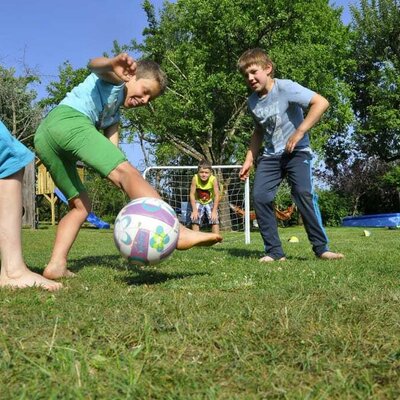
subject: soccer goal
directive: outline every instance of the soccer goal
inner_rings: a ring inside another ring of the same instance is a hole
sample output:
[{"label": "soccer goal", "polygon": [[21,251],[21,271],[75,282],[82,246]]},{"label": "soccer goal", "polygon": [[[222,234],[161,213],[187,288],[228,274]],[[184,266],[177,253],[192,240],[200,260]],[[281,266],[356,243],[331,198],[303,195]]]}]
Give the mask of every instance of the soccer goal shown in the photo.
[{"label": "soccer goal", "polygon": [[[213,172],[217,179],[220,187],[221,198],[218,211],[221,231],[231,231],[244,232],[245,242],[246,244],[250,243],[250,206],[249,183],[248,177],[244,182],[239,179],[239,172],[242,165],[217,165],[213,167]],[[189,199],[191,182],[194,174],[197,173],[197,166],[153,166],[148,168],[144,171],[143,176],[158,192],[162,198],[174,208],[181,223],[185,225],[190,225],[190,220],[191,208]]]}]

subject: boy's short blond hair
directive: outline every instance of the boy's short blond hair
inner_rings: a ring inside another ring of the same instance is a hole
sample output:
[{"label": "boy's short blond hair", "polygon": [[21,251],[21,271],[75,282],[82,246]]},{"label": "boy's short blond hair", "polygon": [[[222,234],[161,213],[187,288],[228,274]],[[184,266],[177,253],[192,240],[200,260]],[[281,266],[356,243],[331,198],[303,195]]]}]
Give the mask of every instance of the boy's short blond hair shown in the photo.
[{"label": "boy's short blond hair", "polygon": [[154,61],[150,60],[141,60],[137,62],[136,73],[136,79],[152,79],[157,81],[159,85],[160,89],[160,95],[164,92],[166,88],[168,83],[167,81],[167,77],[165,73],[161,68],[159,64]]},{"label": "boy's short blond hair", "polygon": [[241,55],[237,63],[237,67],[242,74],[244,73],[246,69],[252,65],[257,65],[263,68],[270,66],[272,67],[271,76],[272,77],[274,76],[275,66],[272,60],[264,50],[260,48],[254,48],[246,51]]}]

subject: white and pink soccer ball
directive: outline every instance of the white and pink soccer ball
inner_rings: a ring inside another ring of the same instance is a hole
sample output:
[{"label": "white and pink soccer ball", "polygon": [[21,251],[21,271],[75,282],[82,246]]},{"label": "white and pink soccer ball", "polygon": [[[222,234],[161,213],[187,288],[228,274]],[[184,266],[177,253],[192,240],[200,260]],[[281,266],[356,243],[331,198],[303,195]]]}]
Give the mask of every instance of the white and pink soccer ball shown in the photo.
[{"label": "white and pink soccer ball", "polygon": [[116,246],[123,257],[136,264],[141,265],[150,265],[159,263],[169,257],[176,248],[179,235],[179,222],[175,212],[167,203],[160,199],[147,197],[143,197],[131,201],[120,211],[115,221],[114,234],[114,239]]}]

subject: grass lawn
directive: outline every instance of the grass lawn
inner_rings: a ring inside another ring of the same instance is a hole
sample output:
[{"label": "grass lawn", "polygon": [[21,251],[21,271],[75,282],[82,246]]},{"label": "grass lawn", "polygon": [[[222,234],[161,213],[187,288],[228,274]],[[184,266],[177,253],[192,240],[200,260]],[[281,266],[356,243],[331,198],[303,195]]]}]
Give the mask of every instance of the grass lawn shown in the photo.
[{"label": "grass lawn", "polygon": [[[334,251],[345,252],[346,258],[341,261],[321,261],[314,257],[302,227],[281,229],[280,233],[289,261],[260,266],[257,259],[263,254],[259,233],[252,233],[251,245],[244,245],[244,234],[229,233],[222,244],[209,248],[199,248],[174,253],[170,259],[156,267],[137,268],[130,266],[118,255],[113,243],[112,230],[83,229],[72,251],[70,267],[78,276],[62,282],[66,288],[54,294],[34,289],[20,291],[0,290],[0,399],[294,399],[400,399],[400,230],[370,229],[371,237],[364,237],[360,228],[327,229]],[[49,256],[55,232],[52,227],[35,231],[23,230],[24,253],[27,262],[36,272],[41,272]],[[286,242],[292,234],[300,239],[299,243]]]}]

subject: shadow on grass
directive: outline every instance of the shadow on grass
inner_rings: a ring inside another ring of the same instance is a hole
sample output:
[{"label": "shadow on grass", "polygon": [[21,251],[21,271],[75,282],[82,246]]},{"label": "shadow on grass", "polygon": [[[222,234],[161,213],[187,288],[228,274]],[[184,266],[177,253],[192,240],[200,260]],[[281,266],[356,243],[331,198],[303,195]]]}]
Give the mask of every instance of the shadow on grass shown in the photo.
[{"label": "shadow on grass", "polygon": [[[230,256],[235,257],[254,259],[258,259],[266,255],[262,251],[258,250],[254,250],[239,248],[224,248],[215,246],[212,249],[217,252],[227,252]],[[287,261],[310,261],[310,257],[304,256],[293,256],[286,254]],[[311,260],[314,261],[315,257],[311,256]]]},{"label": "shadow on grass", "polygon": [[310,257],[304,256],[286,256],[287,260],[290,261],[302,261],[300,262],[309,261],[314,261],[318,259],[316,257],[311,255]]},{"label": "shadow on grass", "polygon": [[227,253],[231,256],[235,257],[250,258],[258,258],[262,257],[263,253],[259,250],[254,250],[239,248],[241,247],[235,248],[228,248],[213,246],[212,250],[216,252],[222,252]]},{"label": "shadow on grass", "polygon": [[[126,262],[124,259],[117,255],[105,255],[103,256],[90,256],[84,257],[77,259],[73,259],[68,261],[68,269],[75,273],[86,267],[101,267],[117,269],[122,270],[126,270],[127,267]],[[30,270],[36,273],[43,274],[46,265],[44,264],[42,268],[29,264],[28,266]]]},{"label": "shadow on grass", "polygon": [[209,275],[208,273],[202,272],[166,273],[153,269],[149,269],[152,267],[141,267],[130,263],[117,255],[107,255],[103,256],[99,256],[95,257],[91,256],[85,257],[79,259],[71,260],[69,264],[69,269],[75,273],[86,267],[102,267],[115,269],[123,271],[127,270],[133,274],[127,277],[120,277],[121,281],[129,285],[150,285],[159,284],[170,280],[185,279],[194,276]]},{"label": "shadow on grass", "polygon": [[[174,279],[184,279],[193,276],[209,275],[208,273],[192,272],[169,274],[157,271],[153,269],[146,269],[147,267],[142,267],[131,264],[117,255],[105,255],[103,256],[89,256],[69,261],[68,268],[75,273],[86,267],[101,267],[114,269],[124,271],[128,270],[137,274],[137,276],[131,277],[124,279],[127,284],[131,285],[158,284]],[[207,248],[217,253],[224,252],[233,257],[253,259],[260,259],[264,254],[258,250],[252,250],[237,248],[224,248],[216,246]],[[287,256],[287,261],[310,261],[310,257],[302,256]],[[44,266],[42,268],[30,265],[29,269],[34,272],[39,274],[43,274]]]},{"label": "shadow on grass", "polygon": [[99,267],[103,267],[124,270],[126,269],[126,264],[120,262],[124,260],[118,255],[106,255],[102,256],[95,256],[97,257],[89,256],[78,259],[75,259],[68,262],[68,268],[73,272],[77,272],[83,268],[93,266]]},{"label": "shadow on grass", "polygon": [[175,280],[184,279],[196,276],[210,275],[209,273],[201,272],[170,273],[165,273],[153,270],[146,270],[139,267],[131,266],[130,269],[138,274],[134,276],[124,277],[120,279],[128,285],[136,286],[145,285],[154,285],[166,282],[170,280]]},{"label": "shadow on grass", "polygon": [[40,268],[32,265],[30,264],[31,263],[27,264],[27,266],[29,269],[31,271],[38,274],[42,275],[45,268],[45,264],[44,266]]}]

